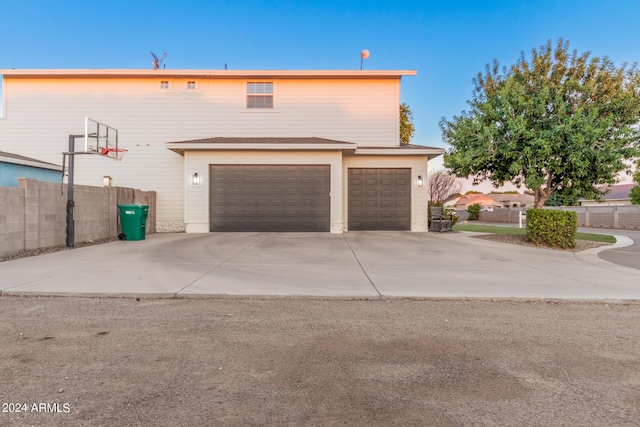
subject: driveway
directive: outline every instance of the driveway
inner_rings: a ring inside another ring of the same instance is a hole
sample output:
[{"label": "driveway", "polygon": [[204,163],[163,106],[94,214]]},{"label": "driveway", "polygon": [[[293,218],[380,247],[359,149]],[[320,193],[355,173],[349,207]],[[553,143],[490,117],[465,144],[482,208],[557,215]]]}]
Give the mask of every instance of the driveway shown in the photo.
[{"label": "driveway", "polygon": [[381,298],[388,297],[436,297],[603,299],[640,299],[640,271],[613,264],[598,257],[597,251],[586,251],[579,254],[552,250],[515,246],[475,239],[464,233],[352,232],[341,235],[318,233],[247,233],[155,234],[142,241],[121,241],[0,263],[0,291],[7,295],[61,295],[166,297],[231,296],[280,296]]}]

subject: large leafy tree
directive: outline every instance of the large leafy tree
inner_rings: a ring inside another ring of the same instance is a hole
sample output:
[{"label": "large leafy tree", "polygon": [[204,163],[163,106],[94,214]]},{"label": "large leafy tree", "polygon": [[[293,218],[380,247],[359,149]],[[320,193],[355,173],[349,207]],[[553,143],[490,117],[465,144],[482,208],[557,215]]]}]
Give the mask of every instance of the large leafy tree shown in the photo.
[{"label": "large leafy tree", "polygon": [[631,203],[635,205],[636,205],[640,204],[640,184],[632,188],[631,193],[630,191]]},{"label": "large leafy tree", "polygon": [[519,187],[523,185],[535,194],[535,208],[540,208],[555,191],[561,190],[565,197],[576,195],[587,198],[597,198],[603,184],[614,184],[618,173],[629,168],[630,160],[639,155],[640,87],[640,74],[635,66],[628,68],[624,65],[617,69],[608,58],[592,58],[589,53],[569,52],[569,43],[560,39],[553,49],[551,42],[533,51],[529,60],[523,54],[515,65],[501,70],[496,60],[474,79],[474,89],[469,111],[448,121],[444,117],[440,123],[444,139],[450,146],[445,157],[445,166],[461,177],[472,177],[477,182],[488,179],[498,186],[508,181]]},{"label": "large leafy tree", "polygon": [[413,123],[413,116],[411,111],[409,107],[405,102],[400,105],[400,144],[409,144],[414,134],[415,130]]},{"label": "large leafy tree", "polygon": [[632,204],[636,205],[640,204],[640,162],[639,160],[636,166],[636,172],[634,178],[634,179],[637,184],[632,189],[630,193],[631,201]]}]

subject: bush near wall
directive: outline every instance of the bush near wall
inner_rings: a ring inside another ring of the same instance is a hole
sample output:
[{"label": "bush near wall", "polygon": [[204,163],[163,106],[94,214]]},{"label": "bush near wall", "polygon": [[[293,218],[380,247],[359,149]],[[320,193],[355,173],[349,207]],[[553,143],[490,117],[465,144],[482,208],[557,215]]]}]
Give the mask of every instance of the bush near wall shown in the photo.
[{"label": "bush near wall", "polygon": [[479,214],[482,207],[481,205],[476,203],[468,206],[467,211],[469,215],[468,214],[468,219],[471,220],[478,220],[479,218]]},{"label": "bush near wall", "polygon": [[452,220],[452,225],[454,225],[458,222],[459,218],[454,208],[444,206],[444,203],[438,202],[428,201],[428,223],[430,228],[431,222],[431,207],[443,207],[443,220]]},{"label": "bush near wall", "polygon": [[527,227],[526,240],[537,245],[544,245],[552,247],[567,248],[572,248],[576,246],[575,237],[577,229],[577,216],[575,212],[569,211],[546,210],[540,209],[531,209],[526,211],[527,219]]}]

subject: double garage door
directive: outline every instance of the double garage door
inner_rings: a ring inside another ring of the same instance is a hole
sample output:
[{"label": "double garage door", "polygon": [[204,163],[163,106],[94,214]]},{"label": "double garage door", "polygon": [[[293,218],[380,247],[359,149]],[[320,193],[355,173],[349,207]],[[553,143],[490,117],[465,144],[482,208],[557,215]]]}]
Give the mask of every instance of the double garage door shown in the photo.
[{"label": "double garage door", "polygon": [[[210,231],[312,231],[325,232],[330,230],[330,165],[210,165]],[[349,230],[410,230],[410,169],[366,169],[349,169],[348,189]]]},{"label": "double garage door", "polygon": [[330,165],[210,165],[210,231],[330,231]]}]

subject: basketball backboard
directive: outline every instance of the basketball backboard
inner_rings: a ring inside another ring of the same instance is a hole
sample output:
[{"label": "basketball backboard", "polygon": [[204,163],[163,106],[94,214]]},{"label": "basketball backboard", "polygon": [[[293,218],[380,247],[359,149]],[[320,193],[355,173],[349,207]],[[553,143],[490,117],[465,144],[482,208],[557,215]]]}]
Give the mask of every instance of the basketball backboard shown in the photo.
[{"label": "basketball backboard", "polygon": [[118,147],[118,130],[110,126],[87,117],[85,117],[84,152],[90,154],[96,154],[108,157],[114,160],[121,160],[128,150]]}]

